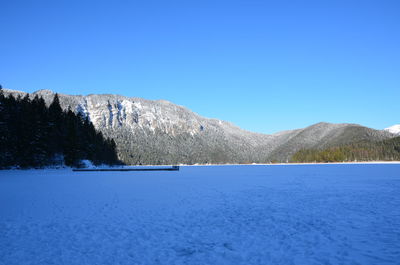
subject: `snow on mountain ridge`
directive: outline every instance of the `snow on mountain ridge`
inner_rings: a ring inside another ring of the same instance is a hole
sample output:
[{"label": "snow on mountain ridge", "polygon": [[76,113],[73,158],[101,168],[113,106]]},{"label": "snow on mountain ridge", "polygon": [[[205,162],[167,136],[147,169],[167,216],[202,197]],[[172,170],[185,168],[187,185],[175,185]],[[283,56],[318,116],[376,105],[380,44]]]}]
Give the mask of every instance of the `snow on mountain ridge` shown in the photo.
[{"label": "snow on mountain ridge", "polygon": [[[227,121],[203,117],[188,109],[165,100],[159,100],[153,101],[140,98],[108,94],[73,95],[59,94],[61,107],[65,110],[71,109],[77,113],[81,113],[83,117],[88,117],[97,130],[101,131],[106,136],[112,138],[116,141],[120,157],[127,163],[133,164],[220,163],[264,163],[270,161],[287,161],[293,153],[301,149],[318,148],[335,144],[341,144],[359,140],[379,140],[394,137],[389,132],[375,130],[354,124],[333,124],[324,122],[312,125],[306,128],[269,134],[256,133],[244,130]],[[47,90],[40,90],[30,94],[31,98],[37,95],[43,97],[47,104],[52,103],[54,92]],[[6,93],[16,96],[25,96],[26,92],[5,90]]]},{"label": "snow on mountain ridge", "polygon": [[[139,129],[147,129],[154,133],[157,129],[176,136],[180,132],[188,131],[193,135],[199,132],[202,125],[202,119],[196,114],[189,115],[180,112],[186,112],[181,107],[164,100],[153,101],[137,98],[132,98],[116,95],[97,95],[93,94],[85,96],[75,95],[77,96],[59,94],[61,104],[64,110],[70,108],[88,118],[94,125],[98,129],[106,128],[113,129],[120,127],[127,127],[133,131]],[[33,93],[44,97],[46,102],[50,102],[55,93],[47,90],[40,90]]]},{"label": "snow on mountain ridge", "polygon": [[394,125],[384,129],[386,131],[391,132],[389,133],[400,135],[400,124],[396,124],[398,125]]}]

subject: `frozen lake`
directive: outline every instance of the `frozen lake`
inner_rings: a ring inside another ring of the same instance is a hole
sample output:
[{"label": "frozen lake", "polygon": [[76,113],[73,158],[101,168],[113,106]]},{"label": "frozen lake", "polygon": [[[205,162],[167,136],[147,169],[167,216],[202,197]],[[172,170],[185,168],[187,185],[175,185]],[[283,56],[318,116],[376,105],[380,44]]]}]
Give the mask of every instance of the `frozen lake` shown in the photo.
[{"label": "frozen lake", "polygon": [[180,171],[162,172],[74,172],[67,170],[0,171],[0,265],[44,264],[89,265],[140,264],[274,264],[400,264],[400,164],[346,164],[341,165],[205,166],[181,167]]}]

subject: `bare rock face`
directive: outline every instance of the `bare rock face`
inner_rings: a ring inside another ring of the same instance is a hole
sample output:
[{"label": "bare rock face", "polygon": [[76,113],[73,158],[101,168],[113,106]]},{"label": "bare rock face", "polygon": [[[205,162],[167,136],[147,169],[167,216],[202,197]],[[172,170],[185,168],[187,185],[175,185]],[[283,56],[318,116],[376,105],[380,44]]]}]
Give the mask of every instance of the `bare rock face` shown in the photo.
[{"label": "bare rock face", "polygon": [[[248,132],[228,122],[202,117],[184,107],[176,105],[164,100],[153,101],[140,98],[131,98],[118,95],[104,94],[100,95],[94,94],[85,96],[59,94],[60,104],[64,110],[70,109],[91,121],[95,127],[108,137],[112,138],[116,141],[119,155],[122,160],[128,164],[174,164],[181,163],[185,164],[204,163],[267,163],[274,160],[285,162],[297,151],[303,148],[318,148],[364,140],[380,140],[396,136],[388,131],[380,131],[353,124],[341,124],[319,123],[306,128],[282,132],[270,135]],[[55,93],[49,90],[40,90],[31,94],[30,98],[36,95],[43,97],[48,105],[52,103]],[[4,93],[16,96],[25,96],[25,92],[4,89]]]},{"label": "bare rock face", "polygon": [[[70,108],[76,112],[81,113],[84,117],[88,117],[97,129],[117,130],[121,127],[132,131],[132,133],[138,130],[145,130],[153,133],[157,131],[162,131],[170,135],[176,135],[182,133],[188,133],[192,135],[198,134],[205,127],[201,124],[209,122],[208,120],[201,117],[183,107],[176,105],[164,100],[155,101],[151,101],[139,98],[132,98],[116,95],[99,95],[77,96],[59,94],[61,104],[64,109]],[[33,96],[37,94],[45,98],[46,102],[50,102],[54,96],[54,93],[48,93],[48,90],[41,90],[33,93]]]}]

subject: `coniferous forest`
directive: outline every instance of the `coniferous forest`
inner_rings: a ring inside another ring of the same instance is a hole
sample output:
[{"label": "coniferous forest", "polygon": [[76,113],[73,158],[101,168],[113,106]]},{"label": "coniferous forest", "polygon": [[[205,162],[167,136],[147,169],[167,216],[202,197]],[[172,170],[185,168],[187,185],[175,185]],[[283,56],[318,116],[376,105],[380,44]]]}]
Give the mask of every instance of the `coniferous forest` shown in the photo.
[{"label": "coniferous forest", "polygon": [[36,96],[32,99],[28,95],[21,97],[5,96],[0,88],[0,168],[18,167],[23,168],[28,168],[33,167],[38,168],[50,165],[64,165],[77,167],[81,166],[81,160],[90,160],[94,165],[103,164],[115,164],[119,163],[117,156],[116,147],[114,140],[103,137],[102,133],[96,131],[93,125],[88,119],[76,114],[71,110],[63,111],[60,105],[58,95],[56,94],[51,104],[47,107],[43,98]]},{"label": "coniferous forest", "polygon": [[320,149],[304,149],[297,152],[292,156],[291,162],[342,162],[365,161],[400,161],[400,137],[395,137],[395,138],[379,141],[364,141],[356,143]]}]

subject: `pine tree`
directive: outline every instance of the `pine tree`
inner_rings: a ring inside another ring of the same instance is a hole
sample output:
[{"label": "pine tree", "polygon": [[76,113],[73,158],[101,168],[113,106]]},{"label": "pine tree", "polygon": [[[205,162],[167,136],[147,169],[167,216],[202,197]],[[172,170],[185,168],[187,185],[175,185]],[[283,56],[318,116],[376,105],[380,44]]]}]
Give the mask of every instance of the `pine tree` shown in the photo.
[{"label": "pine tree", "polygon": [[49,127],[48,114],[48,110],[43,99],[44,98],[40,98],[36,95],[34,99],[32,100],[34,120],[33,125],[33,129],[34,133],[32,141],[33,156],[34,160],[34,165],[39,167],[48,164],[50,160],[52,155],[48,145],[48,139],[50,138]]},{"label": "pine tree", "polygon": [[48,109],[48,113],[49,139],[49,151],[55,154],[59,154],[62,153],[64,144],[60,139],[64,139],[66,130],[64,121],[65,119],[63,111],[60,105],[58,94],[55,94],[53,100]]},{"label": "pine tree", "polygon": [[88,118],[84,119],[81,115],[77,115],[71,110],[64,112],[61,108],[59,101],[58,95],[55,95],[53,102],[47,107],[42,97],[35,96],[31,101],[29,95],[15,98],[11,95],[5,97],[3,91],[0,90],[0,168],[13,166],[28,167],[41,167],[52,163],[52,159],[58,154],[63,155],[65,164],[71,166],[79,166],[79,162],[83,159],[89,159],[98,163],[107,163],[111,164],[118,163],[116,152],[115,143],[111,140],[105,138],[101,133],[96,131],[93,125]]}]

